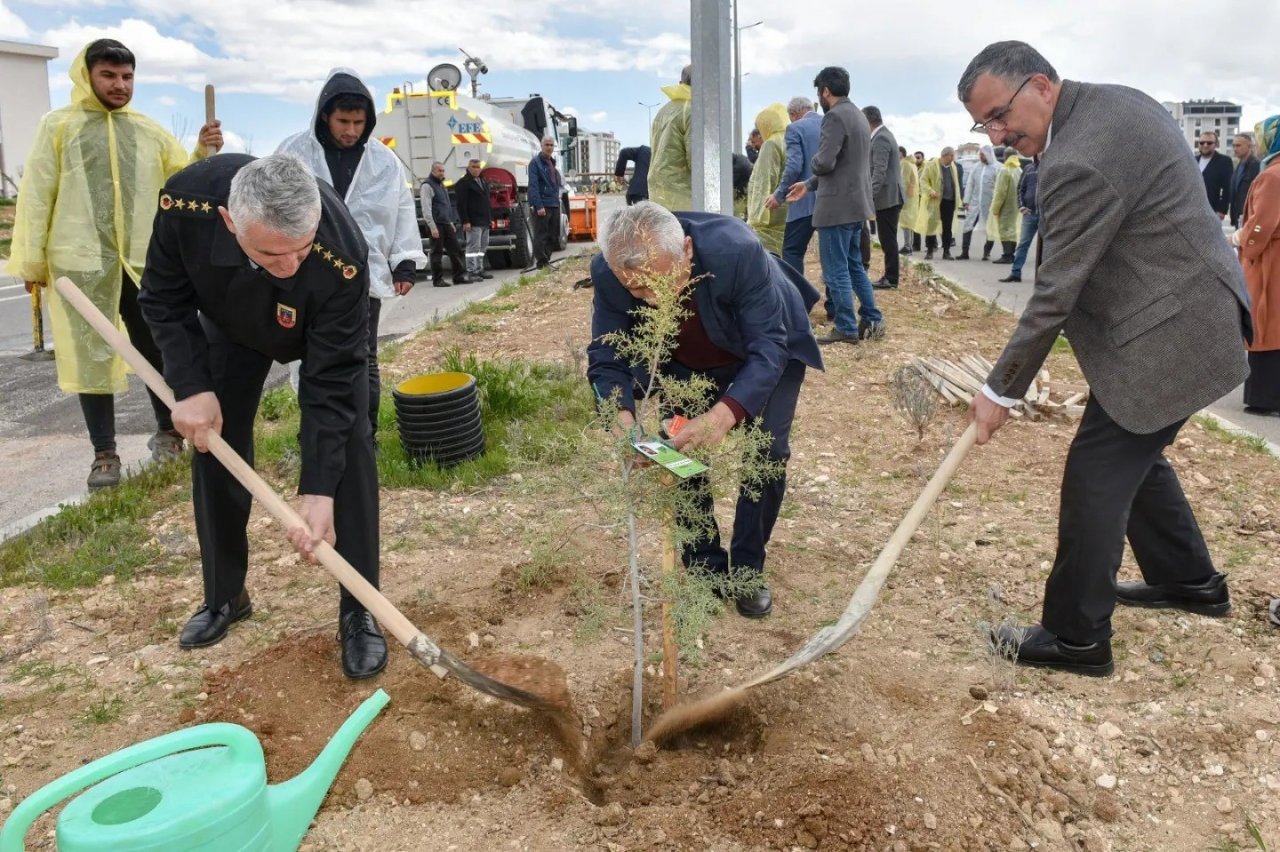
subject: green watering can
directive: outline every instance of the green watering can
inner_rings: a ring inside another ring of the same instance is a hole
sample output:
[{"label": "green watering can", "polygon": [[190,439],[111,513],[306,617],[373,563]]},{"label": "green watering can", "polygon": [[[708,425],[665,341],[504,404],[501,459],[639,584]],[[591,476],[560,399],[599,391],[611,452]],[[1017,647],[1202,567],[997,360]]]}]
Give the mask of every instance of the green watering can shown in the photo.
[{"label": "green watering can", "polygon": [[36,818],[68,797],[96,784],[68,804],[57,821],[57,848],[62,852],[105,852],[109,850],[139,852],[293,852],[297,849],[331,784],[358,737],[390,700],[380,688],[347,719],[309,768],[289,781],[268,786],[263,751],[255,735],[241,725],[212,723],[176,731],[112,753],[40,788],[16,807],[0,833],[0,852],[22,852],[25,834]]}]

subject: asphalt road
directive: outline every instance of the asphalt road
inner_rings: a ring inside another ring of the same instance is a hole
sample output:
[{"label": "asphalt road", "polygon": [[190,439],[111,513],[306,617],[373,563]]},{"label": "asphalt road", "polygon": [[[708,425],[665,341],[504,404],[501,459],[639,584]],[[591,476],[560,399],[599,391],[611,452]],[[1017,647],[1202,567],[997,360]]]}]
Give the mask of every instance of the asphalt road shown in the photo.
[{"label": "asphalt road", "polygon": [[[0,275],[0,541],[54,512],[59,504],[81,500],[86,493],[85,480],[93,457],[77,398],[60,392],[53,361],[31,362],[18,357],[32,350],[30,301],[21,283]],[[409,294],[384,305],[378,334],[383,341],[407,335],[476,301],[491,297],[504,283],[518,279],[521,270],[492,270],[495,278],[481,283],[436,289],[421,279]],[[118,451],[126,468],[140,466],[150,457],[145,442],[155,430],[154,416],[140,379],[130,375],[128,392],[115,398]],[[599,216],[601,220],[624,202],[620,195],[599,196]],[[569,251],[556,257],[595,251],[595,243],[570,243]],[[283,381],[287,371],[277,365],[268,383]],[[46,336],[46,346],[52,347],[52,338]]]}]

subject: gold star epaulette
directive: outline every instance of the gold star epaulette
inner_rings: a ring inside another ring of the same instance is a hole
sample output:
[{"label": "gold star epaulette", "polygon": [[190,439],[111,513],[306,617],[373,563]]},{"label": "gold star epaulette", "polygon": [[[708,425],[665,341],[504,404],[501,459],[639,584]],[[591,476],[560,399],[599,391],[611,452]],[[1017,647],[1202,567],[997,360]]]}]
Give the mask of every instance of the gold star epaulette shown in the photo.
[{"label": "gold star epaulette", "polygon": [[312,253],[319,262],[330,267],[345,280],[352,280],[358,275],[359,267],[320,242],[315,240],[312,247]]},{"label": "gold star epaulette", "polygon": [[180,194],[166,190],[159,196],[159,208],[163,213],[206,219],[217,216],[217,207],[222,203],[217,199],[196,195]]}]

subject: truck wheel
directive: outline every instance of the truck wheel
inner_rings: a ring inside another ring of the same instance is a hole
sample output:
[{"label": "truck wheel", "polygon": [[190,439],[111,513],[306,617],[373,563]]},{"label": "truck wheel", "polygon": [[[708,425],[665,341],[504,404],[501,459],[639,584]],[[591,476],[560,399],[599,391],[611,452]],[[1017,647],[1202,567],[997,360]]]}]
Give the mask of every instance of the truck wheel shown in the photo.
[{"label": "truck wheel", "polygon": [[524,269],[532,265],[534,258],[532,224],[529,219],[528,207],[526,203],[521,202],[513,209],[510,219],[510,228],[515,240],[513,247],[510,253],[511,268]]},{"label": "truck wheel", "polygon": [[567,250],[568,246],[568,206],[562,208],[556,243],[556,250],[561,251]]}]

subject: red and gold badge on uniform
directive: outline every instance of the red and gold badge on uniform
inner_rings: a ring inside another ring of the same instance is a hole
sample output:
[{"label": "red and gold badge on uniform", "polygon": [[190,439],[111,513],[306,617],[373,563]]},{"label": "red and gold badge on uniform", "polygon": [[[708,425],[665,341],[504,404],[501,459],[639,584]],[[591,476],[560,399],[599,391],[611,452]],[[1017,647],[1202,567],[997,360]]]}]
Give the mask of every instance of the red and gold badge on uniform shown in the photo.
[{"label": "red and gold badge on uniform", "polygon": [[297,309],[277,302],[276,311],[276,319],[279,325],[286,329],[291,329],[296,325],[297,317]]}]

